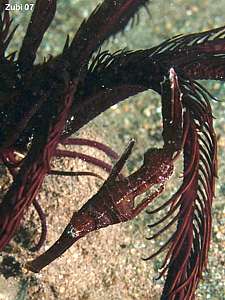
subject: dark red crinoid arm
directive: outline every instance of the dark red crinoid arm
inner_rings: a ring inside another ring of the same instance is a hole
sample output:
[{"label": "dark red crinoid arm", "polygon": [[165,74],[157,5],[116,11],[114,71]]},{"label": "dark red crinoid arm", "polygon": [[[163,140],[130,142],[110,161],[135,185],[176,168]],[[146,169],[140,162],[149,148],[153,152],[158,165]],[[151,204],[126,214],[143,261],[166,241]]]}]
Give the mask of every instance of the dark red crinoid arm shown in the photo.
[{"label": "dark red crinoid arm", "polygon": [[10,27],[12,23],[12,19],[10,19],[9,10],[5,10],[5,6],[10,2],[7,0],[2,0],[0,4],[0,59],[3,59],[5,55],[5,52],[17,28],[17,26],[15,26],[13,30],[10,33]]},{"label": "dark red crinoid arm", "polygon": [[[161,89],[160,84],[163,80],[163,77],[172,66],[178,75],[193,80],[199,80],[203,79],[214,80],[225,80],[225,26],[207,31],[186,35],[181,35],[170,38],[159,45],[150,49],[134,51],[123,51],[112,54],[106,51],[100,53],[93,59],[88,71],[84,80],[83,93],[71,111],[71,120],[68,120],[66,136],[70,135],[92,119],[111,106],[123,100],[140,92],[150,89],[160,93]],[[94,106],[96,110],[88,110],[89,106]],[[212,96],[206,91],[207,97]],[[196,91],[199,89],[196,82]]]},{"label": "dark red crinoid arm", "polygon": [[177,227],[175,231],[166,243],[155,253],[148,258],[152,258],[166,249],[168,249],[162,268],[160,275],[161,276],[167,272],[166,281],[161,299],[174,300],[194,299],[194,294],[198,284],[206,267],[211,233],[211,214],[212,202],[214,195],[214,190],[216,171],[216,140],[212,125],[212,117],[211,110],[205,98],[205,94],[204,90],[197,90],[194,82],[186,80],[180,81],[183,97],[183,101],[186,111],[184,114],[184,127],[186,134],[183,151],[184,159],[184,169],[183,182],[176,194],[159,208],[149,213],[155,213],[166,207],[170,208],[164,217],[160,220],[153,224],[149,225],[150,228],[157,227],[166,220],[170,220],[165,226],[148,239],[156,238],[161,233],[167,230],[173,224],[177,221]]},{"label": "dark red crinoid arm", "polygon": [[35,60],[37,51],[39,47],[45,33],[52,21],[54,17],[56,9],[57,0],[52,0],[48,1],[44,0],[37,0],[28,26],[27,31],[23,40],[21,48],[19,54],[17,62],[22,68],[27,70],[31,69]]},{"label": "dark red crinoid arm", "polygon": [[[98,5],[89,17],[88,20],[84,20],[79,29],[75,35],[68,49],[66,49],[65,54],[71,65],[76,66],[80,64],[80,61],[86,67],[92,55],[104,42],[117,33],[124,30],[125,27],[132,18],[136,15],[140,8],[146,7],[150,0],[105,0],[102,4]],[[76,71],[80,71],[78,68]]]},{"label": "dark red crinoid arm", "polygon": [[56,119],[53,120],[49,114],[51,114],[51,110],[46,112],[44,119],[47,123],[43,122],[43,129],[47,136],[39,134],[35,136],[30,150],[25,158],[20,170],[0,205],[0,251],[9,242],[17,229],[23,216],[25,211],[35,198],[43,181],[45,176],[50,169],[50,161],[60,138],[60,135],[64,127],[72,103],[73,97],[77,82],[68,85],[64,92],[59,99],[56,100],[55,105],[58,105],[58,109],[59,113]]},{"label": "dark red crinoid arm", "polygon": [[220,80],[225,80],[225,26],[217,28],[199,33],[195,33],[187,35],[181,35],[173,37],[162,43],[161,45],[157,46],[151,56],[169,66],[173,65],[178,70],[193,80],[201,79]]}]

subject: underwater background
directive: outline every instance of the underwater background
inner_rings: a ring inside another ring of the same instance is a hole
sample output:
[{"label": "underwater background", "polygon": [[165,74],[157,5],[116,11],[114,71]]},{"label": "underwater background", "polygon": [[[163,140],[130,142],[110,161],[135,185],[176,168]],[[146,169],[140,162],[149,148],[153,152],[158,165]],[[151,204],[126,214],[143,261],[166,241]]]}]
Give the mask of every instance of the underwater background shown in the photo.
[{"label": "underwater background", "polygon": [[[86,280],[90,283],[88,287],[80,287],[78,282],[72,283],[77,286],[72,299],[120,299],[124,300],[133,299],[159,299],[160,289],[164,280],[153,281],[153,277],[157,276],[157,272],[163,259],[163,254],[149,263],[141,261],[141,257],[145,257],[157,249],[166,238],[169,232],[158,238],[156,242],[150,242],[144,239],[151,234],[147,230],[146,225],[153,222],[145,212],[139,217],[132,221],[119,227],[117,231],[113,233],[116,237],[111,244],[112,250],[104,248],[104,242],[96,242],[94,238],[88,241],[86,252],[92,244],[97,243],[96,247],[101,248],[99,256],[93,264],[97,266],[87,272]],[[133,50],[150,48],[157,45],[167,38],[177,35],[203,31],[225,25],[225,0],[171,0],[167,1],[159,0],[153,0],[149,6],[150,16],[142,9],[132,25],[128,25],[124,32],[117,35],[102,47],[102,51],[107,49],[112,53],[125,48]],[[151,91],[147,91],[114,106],[81,129],[83,133],[97,132],[98,137],[109,144],[113,149],[121,153],[131,137],[136,140],[136,147],[128,163],[128,172],[134,171],[141,164],[144,152],[151,147],[158,147],[162,145],[161,105],[159,95]],[[206,82],[202,82],[214,96],[215,96],[224,102],[212,102],[215,129],[218,139],[218,178],[216,184],[216,197],[213,204],[213,219],[212,240],[209,255],[208,271],[204,273],[204,278],[201,282],[197,292],[197,299],[223,300],[225,293],[225,154],[225,84],[216,81]],[[101,1],[91,0],[59,0],[56,16],[44,38],[38,53],[37,63],[50,56],[60,54],[65,43],[67,34],[72,38],[81,23]],[[17,277],[18,289],[17,296],[9,299],[52,299],[46,292],[44,298],[39,298],[42,292],[30,293],[29,287],[41,283],[41,276],[33,277],[23,276],[21,271]],[[13,11],[14,23],[20,25],[10,46],[9,52],[17,50],[20,46],[31,12],[32,11]],[[116,273],[118,256],[124,256],[126,266],[131,265],[123,271],[135,274],[125,279]],[[65,275],[61,280],[61,288],[54,284],[52,288],[55,299],[67,299],[65,287],[63,290]],[[162,197],[157,201],[157,205],[177,189],[180,180],[172,180]],[[95,253],[89,251],[87,255],[86,262],[90,264]],[[104,241],[110,236],[110,230],[106,235],[98,238]],[[10,3],[32,3],[32,1],[14,1]],[[127,234],[133,236],[130,241],[124,239]],[[104,256],[104,250],[111,255],[110,259]],[[72,269],[71,273],[80,273],[80,269]],[[115,250],[114,244],[119,244],[120,251]],[[92,286],[90,272],[95,278]],[[95,279],[104,272],[104,278]],[[118,278],[127,283],[120,285]],[[1,280],[0,283],[0,299],[7,299],[1,297]],[[60,270],[56,276],[60,277]],[[159,219],[160,215],[153,218]],[[127,259],[130,255],[133,259]],[[123,293],[118,289],[124,289]],[[78,255],[78,263],[80,259]]]}]

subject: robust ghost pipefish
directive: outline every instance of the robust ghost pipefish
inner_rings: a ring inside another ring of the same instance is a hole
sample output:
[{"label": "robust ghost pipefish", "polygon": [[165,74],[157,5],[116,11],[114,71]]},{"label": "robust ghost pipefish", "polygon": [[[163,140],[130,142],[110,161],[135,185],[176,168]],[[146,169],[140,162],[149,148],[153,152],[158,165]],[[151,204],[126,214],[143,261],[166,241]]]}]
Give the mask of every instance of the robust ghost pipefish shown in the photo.
[{"label": "robust ghost pipefish", "polygon": [[[134,143],[133,139],[129,144],[113,168],[109,176],[100,189],[79,211],[74,213],[69,223],[66,227],[61,236],[47,251],[32,261],[27,263],[26,267],[34,272],[38,272],[47,265],[61,255],[78,240],[90,232],[111,225],[128,221],[136,217],[141,211],[147,207],[149,203],[163,192],[165,183],[173,173],[174,165],[174,161],[177,157],[182,149],[186,137],[185,130],[185,124],[183,124],[183,117],[182,94],[179,88],[178,79],[174,70],[171,67],[169,77],[162,84],[163,95],[162,99],[163,113],[163,128],[164,145],[162,149],[150,148],[144,155],[144,162],[140,169],[127,177],[120,178],[119,175],[124,165],[131,154]],[[135,198],[147,191],[156,184],[158,188],[135,207]],[[168,110],[168,101],[170,101],[170,105]]]}]

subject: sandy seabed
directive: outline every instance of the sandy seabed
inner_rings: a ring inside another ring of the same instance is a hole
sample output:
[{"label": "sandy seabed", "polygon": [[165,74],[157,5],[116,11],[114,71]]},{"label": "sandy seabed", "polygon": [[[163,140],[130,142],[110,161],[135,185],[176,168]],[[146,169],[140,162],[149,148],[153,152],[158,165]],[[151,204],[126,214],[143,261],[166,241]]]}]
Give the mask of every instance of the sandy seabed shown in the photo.
[{"label": "sandy seabed", "polygon": [[[80,240],[60,258],[44,269],[38,274],[33,274],[23,268],[19,278],[26,278],[30,281],[23,299],[18,277],[10,277],[6,280],[1,274],[0,281],[0,299],[9,300],[15,300],[15,293],[19,294],[16,299],[43,300],[91,299],[102,300],[106,299],[113,300],[121,299],[125,300],[138,299],[159,299],[161,288],[159,284],[153,281],[154,274],[152,262],[145,262],[140,259],[148,254],[151,249],[144,249],[149,242],[144,239],[146,232],[140,230],[132,231],[132,221],[125,224],[116,225],[91,233]],[[13,243],[12,250],[14,256],[22,265],[28,260],[47,249],[59,237],[74,211],[79,209],[98,189],[101,184],[101,180],[91,177],[84,176],[76,177],[47,176],[42,187],[39,197],[39,201],[46,214],[48,226],[48,233],[46,242],[40,251],[31,256],[29,251]],[[59,169],[68,170],[89,170],[98,172],[102,177],[107,178],[107,173],[83,162],[78,160],[61,159],[53,161],[53,166]],[[24,226],[35,228],[40,234],[40,225],[35,211],[31,208],[28,212]],[[110,162],[105,155],[93,148],[82,146],[78,150]],[[81,136],[102,141],[93,130],[81,131]],[[37,232],[35,237],[40,236]]]}]

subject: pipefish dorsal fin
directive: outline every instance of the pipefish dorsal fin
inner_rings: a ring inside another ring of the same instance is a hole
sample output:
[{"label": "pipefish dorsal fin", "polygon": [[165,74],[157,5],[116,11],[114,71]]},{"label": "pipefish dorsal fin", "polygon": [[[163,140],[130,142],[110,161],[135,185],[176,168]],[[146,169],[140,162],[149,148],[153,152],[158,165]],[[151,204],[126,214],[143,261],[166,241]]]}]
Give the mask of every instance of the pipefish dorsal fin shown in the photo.
[{"label": "pipefish dorsal fin", "polygon": [[116,163],[112,169],[111,173],[110,174],[105,183],[116,179],[116,178],[120,173],[126,162],[130,155],[131,155],[133,147],[135,143],[135,140],[133,139],[131,139],[128,144],[127,146]]}]

